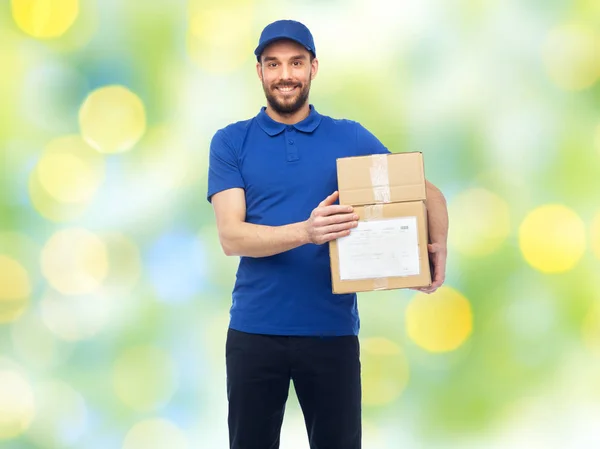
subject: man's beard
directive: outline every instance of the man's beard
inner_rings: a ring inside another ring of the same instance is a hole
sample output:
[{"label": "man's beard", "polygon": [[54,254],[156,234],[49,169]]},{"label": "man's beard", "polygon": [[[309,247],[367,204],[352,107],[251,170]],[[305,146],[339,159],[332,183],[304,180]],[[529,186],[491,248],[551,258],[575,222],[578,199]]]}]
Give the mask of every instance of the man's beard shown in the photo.
[{"label": "man's beard", "polygon": [[296,112],[307,102],[310,89],[310,79],[306,85],[302,85],[298,83],[280,83],[273,87],[273,90],[276,90],[276,87],[293,87],[301,86],[296,97],[286,98],[282,101],[273,94],[271,89],[267,88],[263,83],[263,89],[265,93],[268,104],[276,113],[283,115],[288,115]]}]

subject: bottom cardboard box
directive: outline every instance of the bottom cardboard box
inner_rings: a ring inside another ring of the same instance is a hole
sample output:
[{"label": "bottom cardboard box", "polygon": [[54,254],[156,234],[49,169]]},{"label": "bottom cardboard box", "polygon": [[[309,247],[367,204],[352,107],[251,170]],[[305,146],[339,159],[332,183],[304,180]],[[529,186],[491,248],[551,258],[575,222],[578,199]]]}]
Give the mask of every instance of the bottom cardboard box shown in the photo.
[{"label": "bottom cardboard box", "polygon": [[358,226],[352,230],[351,235],[329,242],[333,294],[421,287],[431,286],[431,273],[427,247],[428,237],[427,211],[424,201],[413,201],[362,206],[355,206],[353,211],[360,216]]}]

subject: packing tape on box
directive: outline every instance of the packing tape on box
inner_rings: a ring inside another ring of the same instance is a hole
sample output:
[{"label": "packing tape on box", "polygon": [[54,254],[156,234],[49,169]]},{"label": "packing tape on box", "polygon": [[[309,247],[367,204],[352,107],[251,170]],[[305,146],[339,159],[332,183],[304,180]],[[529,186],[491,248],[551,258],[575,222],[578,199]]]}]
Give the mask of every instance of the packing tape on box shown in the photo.
[{"label": "packing tape on box", "polygon": [[373,290],[386,290],[388,287],[388,279],[386,278],[376,278],[374,279],[373,280]]},{"label": "packing tape on box", "polygon": [[383,204],[377,204],[373,205],[368,205],[364,206],[364,219],[365,221],[381,219],[383,218]]},{"label": "packing tape on box", "polygon": [[388,160],[386,154],[376,154],[371,156],[371,160],[372,164],[370,168],[371,182],[373,191],[374,201],[378,203],[389,203],[391,200],[391,196],[389,183],[388,164]]}]

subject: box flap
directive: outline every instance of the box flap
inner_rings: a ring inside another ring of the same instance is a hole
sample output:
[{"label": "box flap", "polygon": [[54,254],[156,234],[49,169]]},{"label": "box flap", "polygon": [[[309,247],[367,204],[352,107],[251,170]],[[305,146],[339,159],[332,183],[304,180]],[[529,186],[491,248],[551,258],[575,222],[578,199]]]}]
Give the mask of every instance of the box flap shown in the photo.
[{"label": "box flap", "polygon": [[390,154],[337,158],[337,167],[338,187],[340,195],[339,204],[357,205],[426,200],[426,191],[422,152],[407,152]]}]

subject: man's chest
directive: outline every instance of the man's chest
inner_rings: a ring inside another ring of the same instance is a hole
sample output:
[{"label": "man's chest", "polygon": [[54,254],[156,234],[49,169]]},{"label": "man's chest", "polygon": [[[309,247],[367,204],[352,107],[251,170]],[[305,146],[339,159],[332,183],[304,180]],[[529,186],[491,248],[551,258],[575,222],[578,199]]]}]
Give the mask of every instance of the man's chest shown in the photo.
[{"label": "man's chest", "polygon": [[310,140],[298,138],[293,139],[288,136],[284,138],[258,145],[245,149],[241,161],[241,171],[247,192],[253,191],[258,194],[266,193],[275,190],[289,193],[308,188],[312,185],[322,186],[326,189],[337,186],[336,163],[337,158],[346,156],[344,146],[336,142],[324,145],[311,144]]},{"label": "man's chest", "polygon": [[[246,201],[249,218],[256,218],[258,222],[276,224],[306,219],[306,215],[326,197],[337,189],[337,181],[336,162],[337,158],[346,156],[349,148],[336,141],[326,145],[311,145],[310,140],[295,138],[290,144],[290,138],[286,136],[286,140],[280,138],[261,145],[257,145],[244,149],[243,156],[240,161],[240,168],[245,187]],[[282,217],[283,210],[288,217]]]}]

